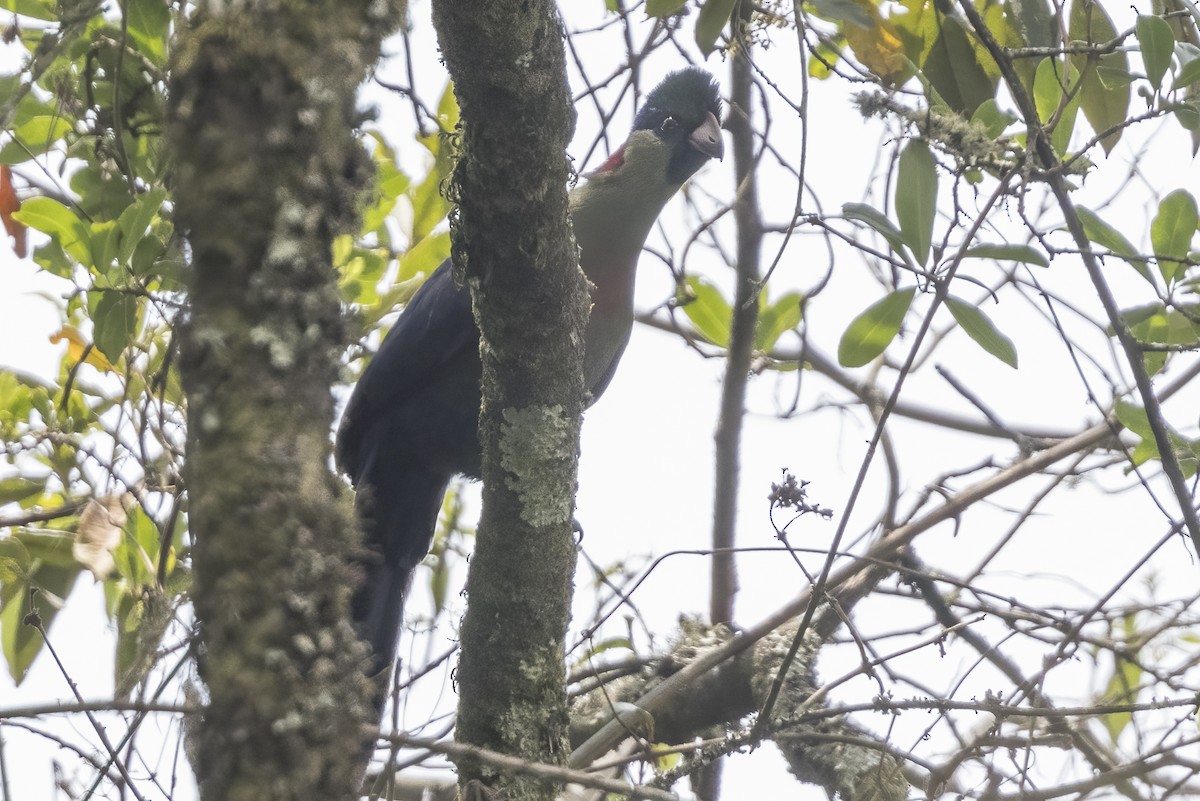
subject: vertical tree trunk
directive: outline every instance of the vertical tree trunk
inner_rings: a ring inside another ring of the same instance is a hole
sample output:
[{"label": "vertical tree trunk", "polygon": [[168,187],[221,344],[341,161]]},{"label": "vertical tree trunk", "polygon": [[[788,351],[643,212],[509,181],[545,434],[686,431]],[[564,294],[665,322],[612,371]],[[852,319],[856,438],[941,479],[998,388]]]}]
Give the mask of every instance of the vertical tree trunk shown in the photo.
[{"label": "vertical tree trunk", "polygon": [[[589,299],[567,218],[568,146],[575,122],[566,79],[562,32],[554,4],[548,0],[477,2],[443,0],[434,3],[434,19],[445,60],[455,82],[463,120],[462,152],[452,181],[459,212],[455,228],[455,261],[473,290],[480,329],[484,397],[479,426],[483,453],[484,506],[468,583],[468,610],[464,621],[458,679],[460,701],[457,735],[460,740],[540,762],[563,762],[568,752],[563,643],[569,616],[575,552],[572,528],[580,420],[584,396],[582,360]],[[529,777],[503,776],[484,766],[459,762],[460,782],[481,781],[511,799],[553,799],[555,789]]]},{"label": "vertical tree trunk", "polygon": [[377,57],[382,34],[396,23],[396,3],[328,2],[301,5],[237,3],[202,6],[176,40],[169,137],[176,161],[176,212],[191,249],[189,314],[181,330],[183,376],[189,407],[187,480],[195,554],[194,605],[200,628],[199,667],[210,705],[193,738],[195,766],[204,799],[344,799],[355,796],[362,726],[369,719],[368,688],[360,670],[365,653],[349,623],[350,570],[345,559],[359,540],[347,492],[329,469],[329,433],[334,411],[330,391],[346,336],[330,266],[331,239],[350,220],[365,158],[352,135],[356,88]]},{"label": "vertical tree trunk", "polygon": [[[752,67],[747,54],[753,44],[748,28],[754,6],[744,0],[736,5],[731,20],[732,37],[739,47],[731,63],[731,107],[727,124],[732,136],[736,189],[734,208],[737,236],[735,301],[715,440],[714,493],[710,603],[711,623],[732,623],[737,583],[735,556],[741,439],[746,393],[757,328],[762,230],[758,206],[753,128],[751,118],[753,103]],[[720,793],[721,762],[715,762],[701,771],[692,783],[702,801],[716,801]]]},{"label": "vertical tree trunk", "polygon": [[752,67],[746,54],[752,43],[748,28],[753,6],[748,2],[739,2],[731,22],[734,38],[739,44],[738,54],[731,61],[731,105],[726,126],[731,133],[736,185],[734,215],[737,226],[736,281],[734,308],[719,417],[715,437],[716,450],[713,549],[710,619],[714,623],[732,622],[736,579],[733,549],[735,542],[740,446],[746,389],[757,329],[762,229],[758,205],[753,128],[751,118],[753,103]]}]

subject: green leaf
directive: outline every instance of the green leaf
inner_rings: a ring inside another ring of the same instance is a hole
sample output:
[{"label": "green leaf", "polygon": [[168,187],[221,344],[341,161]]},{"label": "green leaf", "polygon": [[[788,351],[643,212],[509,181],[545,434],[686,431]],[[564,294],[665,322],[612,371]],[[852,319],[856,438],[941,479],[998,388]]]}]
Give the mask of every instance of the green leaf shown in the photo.
[{"label": "green leaf", "polygon": [[684,7],[686,0],[647,0],[645,9],[648,17],[663,18],[671,16],[677,13]]},{"label": "green leaf", "polygon": [[[1088,122],[1098,134],[1127,120],[1131,95],[1128,56],[1121,50],[1097,57],[1072,56],[1071,63],[1081,76],[1081,107]],[[1069,36],[1070,40],[1096,44],[1106,43],[1116,38],[1116,32],[1110,17],[1100,4],[1094,0],[1072,0],[1070,11]],[[1100,141],[1107,155],[1121,138],[1124,129],[1120,129]]]},{"label": "green leaf", "polygon": [[1151,242],[1155,255],[1159,262],[1160,273],[1168,284],[1181,277],[1187,266],[1181,262],[1187,257],[1193,235],[1197,229],[1198,215],[1196,200],[1187,190],[1180,189],[1172,192],[1162,199],[1151,225]]},{"label": "green leaf", "polygon": [[[1034,81],[1034,100],[1040,121],[1045,125],[1055,122],[1051,135],[1051,143],[1056,153],[1061,156],[1067,152],[1080,103],[1079,92],[1073,90],[1079,79],[1077,69],[1071,64],[1065,76],[1063,63],[1054,58],[1044,58],[1037,66]],[[1063,107],[1063,101],[1069,91],[1073,93]]]},{"label": "green leaf", "polygon": [[24,529],[13,535],[13,539],[17,539],[27,551],[31,558],[42,564],[63,568],[70,567],[80,567],[73,554],[74,534],[69,532],[44,529],[34,530]]},{"label": "green leaf", "polygon": [[49,151],[55,144],[72,130],[71,122],[59,115],[37,115],[13,129],[11,140],[0,149],[0,164],[17,164],[42,155]]},{"label": "green leaf", "polygon": [[942,97],[940,93],[925,74],[913,64],[915,76],[922,86],[929,108],[935,111],[950,111],[950,104]]},{"label": "green leaf", "polygon": [[972,42],[962,21],[957,16],[937,14],[929,16],[932,24],[937,26],[937,34],[929,51],[921,65],[921,69],[929,82],[952,110],[970,118],[983,102],[994,98],[995,85],[980,61],[979,54]]},{"label": "green leaf", "polygon": [[399,262],[399,269],[396,282],[403,282],[421,274],[428,276],[450,257],[451,242],[449,232],[443,231],[424,238],[402,256]]},{"label": "green leaf", "polygon": [[27,580],[32,566],[32,558],[17,537],[6,537],[0,540],[0,586],[15,584]]},{"label": "green leaf", "polygon": [[1153,431],[1144,408],[1119,398],[1116,403],[1115,412],[1118,422],[1131,432],[1139,436],[1153,448],[1153,452],[1149,454],[1149,458],[1155,458],[1159,456]]},{"label": "green leaf", "polygon": [[[1165,314],[1166,310],[1164,304],[1158,301],[1147,304],[1121,310],[1120,315],[1128,327],[1133,328],[1156,315]],[[1106,328],[1108,336],[1115,336],[1115,330],[1111,324]]]},{"label": "green leaf", "polygon": [[1151,460],[1159,458],[1159,452],[1155,441],[1152,439],[1141,439],[1134,448],[1130,455],[1130,460],[1133,466],[1139,466]]},{"label": "green leaf", "polygon": [[151,232],[136,240],[133,252],[130,256],[128,264],[133,274],[140,277],[154,274],[161,280],[166,281],[178,275],[174,263],[169,260],[160,258],[166,253],[166,247],[160,239]]},{"label": "green leaf", "polygon": [[446,218],[450,205],[441,194],[441,179],[436,171],[432,171],[411,191],[413,210],[412,241],[418,242],[427,236],[436,225]]},{"label": "green leaf", "polygon": [[[437,111],[439,131],[426,136],[418,136],[417,140],[426,146],[434,156],[440,160],[446,157],[446,148],[442,147],[443,143],[442,132],[453,132],[456,128],[460,118],[460,109],[458,105],[452,81],[448,81],[439,100]],[[439,162],[439,171],[442,166]]]},{"label": "green leaf", "polygon": [[843,218],[864,223],[883,236],[893,251],[901,254],[905,254],[904,238],[899,229],[881,212],[868,204],[858,203],[846,203],[842,205]]},{"label": "green leaf", "polygon": [[388,167],[381,167],[378,185],[383,197],[395,199],[403,195],[411,184],[411,178],[392,164]]},{"label": "green leaf", "polygon": [[980,244],[972,247],[965,252],[964,257],[991,259],[1001,261],[1011,261],[1045,267],[1050,266],[1047,258],[1038,250],[1030,245],[1020,244]]},{"label": "green leaf", "polygon": [[1145,343],[1181,345],[1194,344],[1198,338],[1197,328],[1187,316],[1177,309],[1167,309],[1160,303],[1149,304],[1150,314],[1144,314],[1141,309],[1132,309],[1121,312],[1137,341]]},{"label": "green leaf", "polygon": [[376,303],[361,310],[360,316],[366,325],[370,326],[397,307],[407,303],[428,277],[428,274],[418,277],[398,282],[386,290]]},{"label": "green leaf", "polygon": [[150,586],[154,585],[159,549],[159,530],[139,506],[135,506],[126,519],[120,543],[111,551],[118,573],[134,586]]},{"label": "green leaf", "polygon": [[[121,697],[129,692],[136,683],[136,678],[131,682],[122,680],[124,676],[136,673],[136,666],[140,663],[137,632],[140,628],[143,608],[139,590],[125,589],[109,601],[110,612],[117,632],[117,646],[115,651],[116,665],[117,688],[116,696]],[[116,582],[111,582],[114,590],[121,589]]]},{"label": "green leaf", "polygon": [[927,266],[931,246],[938,185],[937,169],[932,155],[925,141],[914,139],[909,141],[900,155],[894,202],[903,240],[910,248],[919,265]]},{"label": "green leaf", "polygon": [[1090,241],[1103,247],[1115,254],[1124,258],[1135,258],[1138,254],[1132,244],[1117,230],[1100,218],[1097,214],[1086,207],[1080,205],[1075,207],[1079,218]]},{"label": "green leaf", "polygon": [[90,260],[96,272],[106,274],[110,272],[116,256],[117,239],[119,235],[118,223],[115,219],[106,221],[94,222],[88,226],[91,255]]},{"label": "green leaf", "polygon": [[[448,179],[454,163],[454,149],[449,138],[438,132],[418,137],[418,141],[425,145],[435,157],[434,167],[418,185],[408,188],[407,193],[413,204],[413,220],[409,243],[416,243],[427,235],[448,213],[450,205],[441,194],[442,183]],[[455,132],[460,117],[460,113],[452,83],[447,83],[438,106],[438,123],[441,131]]]},{"label": "green leaf", "polygon": [[34,391],[29,385],[30,379],[18,375],[9,370],[0,369],[0,426],[10,426],[26,421],[33,406],[33,397]]},{"label": "green leaf", "polygon": [[975,122],[984,126],[990,138],[999,138],[1007,128],[1018,119],[1016,115],[1000,109],[994,98],[988,98],[976,109],[971,118]]},{"label": "green leaf", "polygon": [[150,57],[153,62],[160,64],[165,63],[166,49],[166,39],[171,18],[168,3],[164,0],[126,0],[125,9],[127,30],[131,37],[139,46],[139,50]]},{"label": "green leaf", "polygon": [[44,197],[34,197],[23,202],[21,209],[13,214],[13,218],[29,227],[42,232],[54,238],[65,251],[85,267],[92,267],[91,256],[90,236],[87,225],[69,208],[55,200]]},{"label": "green leaf", "polygon": [[[1180,56],[1181,66],[1173,81],[1173,88],[1177,89],[1186,87],[1200,79],[1200,58],[1194,56],[1186,61]],[[1186,43],[1180,43],[1176,49],[1176,53],[1181,53],[1182,49]]]},{"label": "green leaf", "polygon": [[160,211],[167,194],[165,189],[157,188],[140,196],[123,211],[117,220],[120,231],[120,239],[117,254],[119,265],[129,265],[134,252],[141,240],[147,236],[147,231]]},{"label": "green leaf", "polygon": [[1096,213],[1083,206],[1076,206],[1076,212],[1090,241],[1121,257],[1151,284],[1155,286],[1155,279],[1146,264],[1129,241],[1118,231],[1099,217]]},{"label": "green leaf", "polygon": [[[1189,316],[1176,308],[1167,309],[1160,301],[1140,306],[1122,310],[1121,315],[1136,340],[1141,343],[1181,345],[1195,345],[1200,336],[1200,332]],[[1150,351],[1145,353],[1143,359],[1147,372],[1152,375],[1157,374],[1166,364],[1168,352]],[[1107,332],[1109,336],[1115,336],[1115,330],[1109,325]],[[1192,307],[1188,311],[1191,316],[1195,317],[1196,308]]]},{"label": "green leaf", "polygon": [[1194,142],[1196,138],[1196,132],[1200,130],[1200,101],[1192,100],[1188,100],[1173,107],[1173,112],[1180,125],[1186,130],[1192,132]]},{"label": "green leaf", "polygon": [[[1118,422],[1134,434],[1142,438],[1139,447],[1146,458],[1153,459],[1160,458],[1153,430],[1145,409],[1122,399],[1118,399],[1115,406],[1115,412]],[[1168,425],[1165,432],[1172,449],[1180,455],[1191,452],[1191,443],[1184,437]]]},{"label": "green leaf", "polygon": [[1160,17],[1148,15],[1139,15],[1136,22],[1135,31],[1140,47],[1147,78],[1156,91],[1160,89],[1163,76],[1170,65],[1175,43],[1174,36],[1169,23]]},{"label": "green leaf", "polygon": [[111,362],[116,363],[137,332],[138,300],[135,296],[119,291],[110,290],[103,291],[95,309],[93,321],[94,327],[93,337],[96,348]]},{"label": "green leaf", "polygon": [[445,552],[443,548],[434,558],[430,567],[430,593],[434,603],[435,616],[439,614],[446,608],[446,602],[448,595],[450,571],[450,567],[445,556]]},{"label": "green leaf", "polygon": [[1055,17],[1045,0],[1007,0],[1010,11],[1009,16],[1014,22],[1025,44],[1031,47],[1049,47],[1057,45],[1057,27]]},{"label": "green leaf", "polygon": [[872,17],[863,6],[854,0],[813,0],[813,7],[820,18],[827,20],[851,23],[865,28],[873,24]]},{"label": "green leaf", "polygon": [[717,288],[704,279],[697,276],[688,276],[687,285],[694,299],[682,306],[683,310],[696,328],[697,332],[711,343],[720,347],[728,346],[732,315],[732,305],[726,301]]},{"label": "green leaf", "polygon": [[1096,73],[1102,83],[1108,88],[1115,88],[1127,86],[1133,82],[1134,77],[1128,69],[1112,68],[1101,66],[1096,68]]},{"label": "green leaf", "polygon": [[116,218],[129,204],[131,200],[128,183],[115,175],[113,171],[106,170],[97,165],[88,165],[74,172],[70,179],[70,187],[79,200],[71,208],[77,209],[80,216],[106,220]]},{"label": "green leaf", "polygon": [[915,287],[904,290],[893,291],[860,314],[852,321],[840,339],[838,350],[838,361],[845,367],[858,367],[866,364],[881,354],[898,334],[916,291]]},{"label": "green leaf", "polygon": [[953,297],[946,297],[946,304],[953,317],[966,334],[987,352],[1014,369],[1018,368],[1018,357],[1013,342],[997,328],[994,324],[977,306]]},{"label": "green leaf", "polygon": [[841,59],[842,53],[846,47],[844,36],[836,35],[831,41],[822,38],[812,52],[812,57],[808,59],[808,75],[818,80],[825,80],[834,74],[833,69]]},{"label": "green leaf", "polygon": [[396,198],[391,198],[384,196],[380,196],[369,206],[363,210],[360,234],[362,236],[372,233],[381,228],[395,207],[397,202]]},{"label": "green leaf", "polygon": [[[48,629],[62,603],[73,586],[80,572],[79,566],[59,567],[43,564],[35,564],[29,577],[25,580],[3,585],[0,589],[0,644],[14,682],[20,684],[44,643],[41,633],[35,628],[25,623],[26,616],[36,607],[43,626]],[[31,597],[30,587],[36,587],[40,591]]]},{"label": "green leaf", "polygon": [[722,30],[729,19],[734,8],[736,0],[706,0],[698,16],[695,31],[695,39],[700,50],[706,57],[714,50],[716,42]]},{"label": "green leaf", "polygon": [[[1125,651],[1113,649],[1116,664],[1105,688],[1105,692],[1099,700],[1100,705],[1132,704],[1137,701],[1139,685],[1144,672],[1137,662],[1137,652],[1127,655]],[[1103,724],[1112,742],[1116,744],[1120,734],[1132,720],[1132,712],[1120,712],[1102,715]]]},{"label": "green leaf", "polygon": [[24,618],[28,613],[27,600],[29,595],[28,588],[28,581],[18,580],[0,585],[0,645],[11,676],[15,684],[19,686],[42,645],[41,639],[33,629],[24,624]]},{"label": "green leaf", "polygon": [[53,2],[47,2],[43,0],[0,0],[0,8],[24,16],[40,20],[54,22],[58,21],[57,4]]},{"label": "green leaf", "polygon": [[802,319],[802,311],[803,295],[797,292],[792,292],[786,294],[774,302],[763,306],[760,312],[755,337],[755,346],[758,351],[768,352],[783,334],[797,327]]},{"label": "green leaf", "polygon": [[150,561],[148,565],[152,570],[156,568],[159,552],[162,544],[159,528],[147,514],[140,504],[135,504],[129,514],[124,528],[125,534],[135,542],[148,557]]},{"label": "green leaf", "polygon": [[400,170],[395,163],[394,151],[377,132],[369,132],[368,136],[371,140],[371,156],[377,171],[374,188],[376,195],[373,202],[363,212],[359,235],[363,236],[381,230],[385,221],[395,206],[398,199],[407,192],[411,184],[409,176]]},{"label": "green leaf", "polygon": [[346,234],[342,234],[335,237],[332,243],[331,250],[331,260],[334,267],[339,268],[343,266],[349,261],[355,250],[355,239],[352,235]]},{"label": "green leaf", "polygon": [[386,251],[375,249],[356,248],[352,256],[348,258],[337,268],[339,273],[338,284],[344,299],[348,302],[371,306],[379,301],[378,284],[389,263]]},{"label": "green leaf", "polygon": [[20,476],[11,476],[0,480],[0,506],[10,503],[18,503],[27,499],[40,496],[45,488],[46,480],[35,480]]}]

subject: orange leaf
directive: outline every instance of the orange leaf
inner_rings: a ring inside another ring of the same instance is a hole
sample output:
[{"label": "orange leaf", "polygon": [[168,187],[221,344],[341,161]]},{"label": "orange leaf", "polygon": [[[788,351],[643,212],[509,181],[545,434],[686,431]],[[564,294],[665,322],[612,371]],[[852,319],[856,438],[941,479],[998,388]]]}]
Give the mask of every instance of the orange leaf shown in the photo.
[{"label": "orange leaf", "polygon": [[21,201],[17,196],[13,184],[11,171],[8,165],[0,165],[0,217],[8,234],[14,238],[13,248],[16,255],[21,258],[25,258],[27,254],[26,226],[12,218],[12,214],[20,209]]}]

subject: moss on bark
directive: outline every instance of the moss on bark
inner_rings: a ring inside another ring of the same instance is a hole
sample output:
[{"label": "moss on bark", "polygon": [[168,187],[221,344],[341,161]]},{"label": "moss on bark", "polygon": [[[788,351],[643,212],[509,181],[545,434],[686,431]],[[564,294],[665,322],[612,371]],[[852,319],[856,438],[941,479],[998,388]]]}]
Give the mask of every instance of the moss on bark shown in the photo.
[{"label": "moss on bark", "polygon": [[[567,218],[568,146],[575,122],[567,84],[561,31],[554,4],[545,0],[474,2],[443,0],[434,3],[434,19],[446,63],[455,81],[463,122],[462,149],[452,184],[459,211],[454,226],[454,261],[473,291],[482,338],[483,388],[480,433],[483,449],[484,507],[468,584],[468,609],[463,626],[458,682],[460,697],[458,739],[534,761],[562,763],[567,755],[563,641],[569,617],[575,553],[571,522],[584,391],[582,373],[583,337],[588,311],[587,292]],[[460,763],[460,783],[480,781],[514,800],[554,798],[553,788],[529,777],[502,775],[481,765]]]},{"label": "moss on bark", "polygon": [[397,22],[398,2],[304,3],[289,1],[273,4],[234,3],[202,7],[175,41],[169,138],[176,163],[176,211],[191,248],[188,315],[180,330],[183,376],[189,411],[187,479],[196,581],[193,596],[200,630],[199,665],[210,703],[191,745],[203,798],[236,800],[354,797],[363,724],[370,722],[369,689],[360,669],[365,653],[349,624],[350,554],[359,539],[348,494],[329,468],[329,435],[334,409],[330,390],[347,337],[329,259],[332,237],[353,215],[354,200],[366,163],[353,134],[355,90],[378,55],[382,35]]}]

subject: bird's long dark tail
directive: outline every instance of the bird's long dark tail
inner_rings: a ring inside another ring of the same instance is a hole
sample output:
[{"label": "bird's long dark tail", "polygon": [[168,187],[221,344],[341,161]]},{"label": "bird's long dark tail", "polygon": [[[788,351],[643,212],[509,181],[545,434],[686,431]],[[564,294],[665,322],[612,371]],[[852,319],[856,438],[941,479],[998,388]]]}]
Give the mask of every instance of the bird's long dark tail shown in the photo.
[{"label": "bird's long dark tail", "polygon": [[[415,568],[429,551],[442,501],[450,477],[436,474],[422,467],[393,463],[364,471],[358,483],[358,505],[364,531],[367,555],[361,562],[366,577],[352,598],[352,615],[361,635],[372,647],[371,674],[380,677],[381,690],[385,685],[387,673],[395,658],[397,640],[403,615],[404,600]],[[376,701],[381,712],[385,695],[381,694]]]}]

